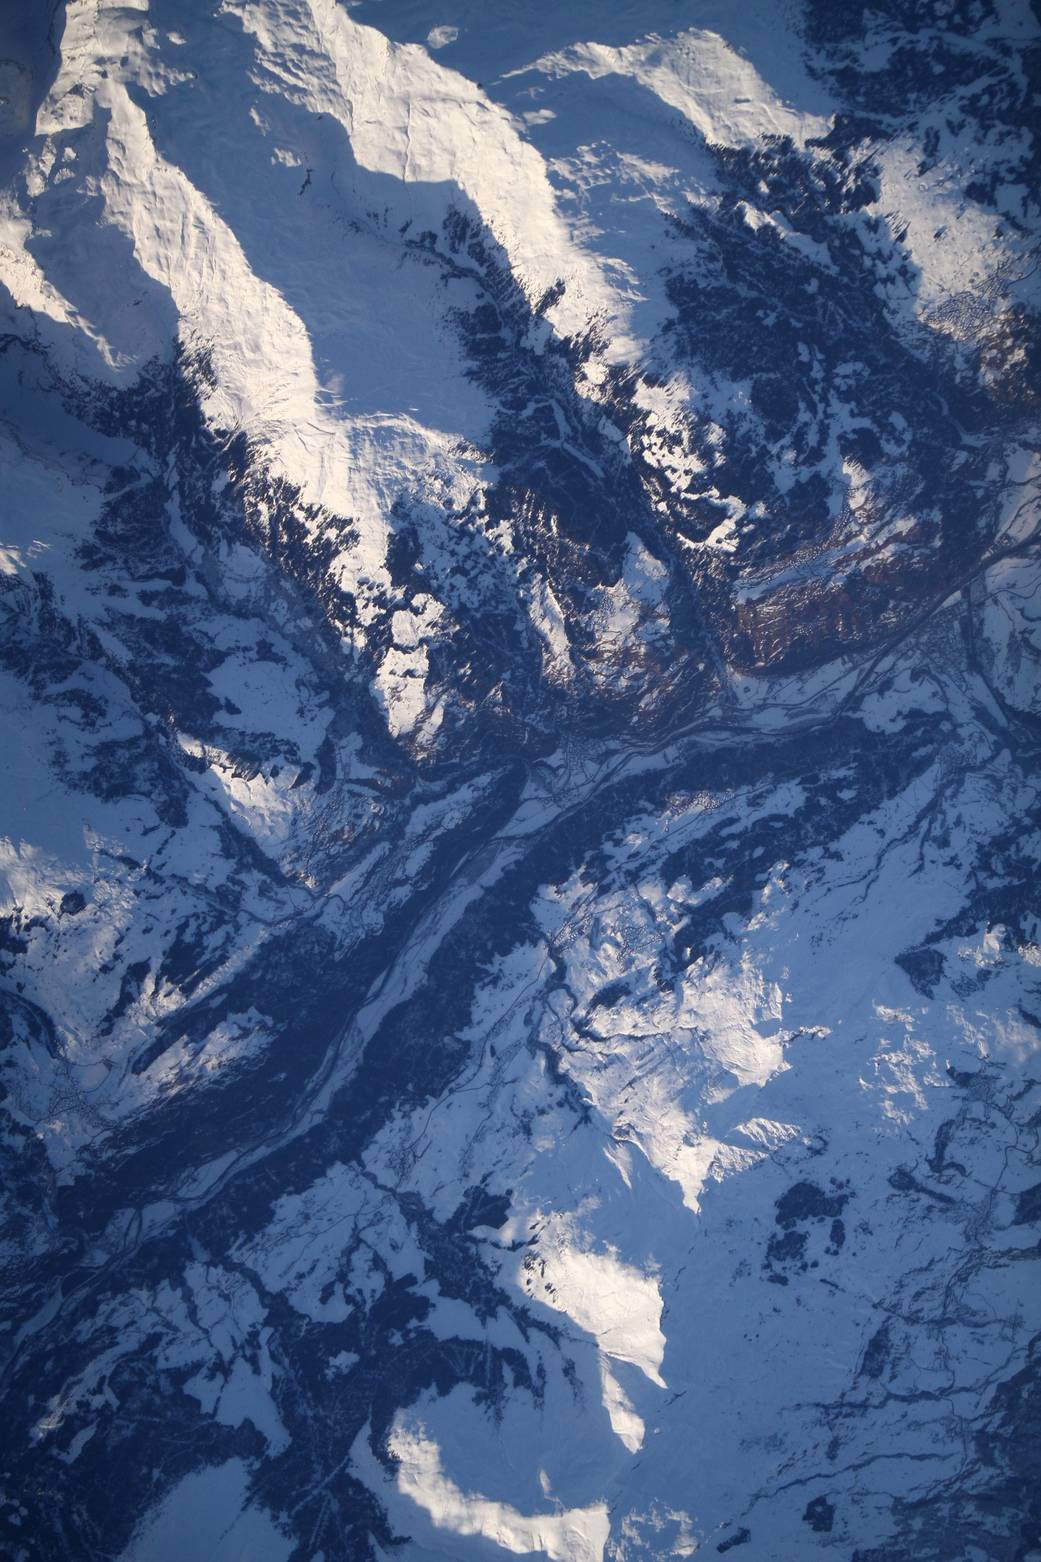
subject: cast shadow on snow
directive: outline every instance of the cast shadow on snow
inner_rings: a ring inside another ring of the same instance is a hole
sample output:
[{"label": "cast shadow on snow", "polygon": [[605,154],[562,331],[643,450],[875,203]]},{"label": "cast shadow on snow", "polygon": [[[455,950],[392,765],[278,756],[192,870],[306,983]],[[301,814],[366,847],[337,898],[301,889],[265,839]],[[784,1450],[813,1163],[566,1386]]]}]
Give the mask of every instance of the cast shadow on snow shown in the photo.
[{"label": "cast shadow on snow", "polygon": [[[123,1270],[115,1265],[110,1284],[173,1282],[196,1249],[223,1255],[245,1231],[262,1231],[276,1196],[305,1188],[335,1160],[356,1160],[393,1111],[444,1089],[465,1063],[467,1049],[454,1039],[465,1024],[477,974],[516,941],[534,890],[635,803],[637,787],[602,801],[585,819],[563,821],[444,938],[415,997],[389,1012],[361,1059],[358,1074],[308,1133],[278,1145],[279,1133],[346,1022],[397,950],[404,950],[416,913],[434,903],[460,860],[511,816],[525,772],[517,761],[480,819],[472,816],[446,844],[406,913],[343,958],[334,959],[319,935],[295,930],[265,956],[266,970],[251,970],[224,989],[212,1015],[198,1011],[200,1030],[224,1005],[273,1013],[280,1042],[252,1070],[237,1073],[231,1086],[167,1105],[120,1145],[112,1162],[59,1196],[58,1209],[67,1237],[93,1231],[174,1185],[178,1174],[239,1145],[276,1144],[208,1201],[186,1209],[136,1253],[132,1215],[127,1220]],[[291,1449],[260,1471],[254,1490],[277,1511],[301,1492],[309,1493],[297,1519],[317,1545],[329,1525],[332,1544],[366,1546],[366,1531],[388,1538],[372,1499],[339,1468],[352,1438],[368,1421],[378,1446],[395,1410],[429,1387],[442,1394],[462,1380],[493,1401],[508,1385],[527,1387],[521,1362],[473,1341],[438,1342],[423,1326],[429,1305],[405,1282],[390,1287],[365,1336],[345,1326],[310,1325],[273,1294],[263,1300],[283,1344],[292,1391],[279,1407],[291,1433]],[[512,285],[502,259],[456,191],[445,191],[448,232],[431,246],[430,264],[463,270],[488,298],[461,326],[478,376],[505,411],[493,423],[489,448],[507,475],[499,503],[526,491],[563,519],[577,549],[593,553],[586,585],[610,579],[629,529],[655,540],[658,525],[629,490],[609,503],[586,462],[561,448],[554,421],[525,426],[507,400],[518,378],[561,402],[579,437],[578,451],[611,472],[610,451],[580,406],[563,352],[547,360],[526,345],[539,317]],[[125,1383],[135,1405],[161,1413],[168,1434],[162,1481],[234,1451],[261,1456],[259,1436],[217,1428],[204,1417],[170,1410],[184,1395],[158,1396],[146,1352]],[[175,372],[156,400],[155,417],[173,419],[156,447],[204,473],[228,464],[228,449],[202,423],[190,374]],[[781,1209],[771,1264],[791,1285],[810,1248],[788,1238],[825,1234],[835,1248],[831,1204],[847,1195],[805,1177],[793,1185],[802,1192]],[[97,1514],[117,1480],[129,1508],[153,1501],[156,1490],[95,1438],[65,1475],[85,1511]],[[433,1267],[443,1291],[489,1306],[498,1300],[464,1236],[433,1229],[424,1235],[444,1252]],[[905,739],[864,738],[867,775],[883,783],[887,757],[917,766]],[[367,1352],[353,1384],[330,1387],[322,1372],[331,1344]],[[324,1499],[331,1488],[352,1506],[351,1527],[336,1534],[337,1516]],[[270,269],[274,286],[289,285],[277,270],[277,255],[259,245],[249,262]],[[838,725],[829,740],[848,755],[856,746],[855,727]],[[705,786],[712,765],[699,758],[689,766],[688,782]],[[799,737],[791,764],[827,756]],[[230,519],[225,513],[196,518],[217,533]],[[66,1274],[69,1295],[89,1278],[86,1269]],[[96,1304],[95,1276],[85,1288],[82,1317]],[[771,771],[784,758],[782,739],[763,761]],[[389,197],[397,182],[368,184],[366,190]],[[350,157],[349,148],[334,146],[334,159]],[[918,736],[924,743],[933,729],[923,721]],[[604,520],[590,535],[591,512]]]},{"label": "cast shadow on snow", "polygon": [[674,0],[624,0],[607,7],[594,0],[578,0],[563,7],[550,0],[538,0],[520,10],[508,6],[491,16],[480,0],[393,0],[364,0],[352,9],[352,19],[374,27],[399,43],[426,44],[432,28],[455,29],[457,36],[431,51],[441,64],[479,81],[491,98],[512,104],[515,86],[503,86],[509,73],[524,70],[534,59],[590,42],[620,49],[653,35],[667,41],[692,28],[718,33],[739,54],[751,62],[764,83],[799,111],[826,114],[833,105],[830,95],[808,72],[800,55],[777,26],[772,3],[734,5],[726,0],[701,0],[681,4]]},{"label": "cast shadow on snow", "polygon": [[[512,285],[503,260],[471,219],[458,215],[456,231],[459,241],[454,253],[464,252],[467,270],[476,277],[478,286],[488,287],[489,275],[500,316],[512,317],[512,341],[501,333],[474,331],[469,342],[481,375],[495,392],[516,379],[518,370],[540,377],[546,373],[537,356],[519,345],[530,332],[535,316]],[[525,438],[518,439],[516,427],[508,417],[502,417],[493,431],[492,449],[504,470],[518,472],[519,482],[534,482],[554,509],[577,524],[577,543],[588,545],[588,515],[602,503],[602,492],[588,480],[586,464],[569,459],[559,446],[541,446],[537,472],[532,473]],[[303,1079],[311,1076],[314,1065],[308,1066],[304,1059],[321,1060],[330,1042],[329,1020],[315,1025],[311,1008],[301,1015],[295,1004],[288,1008],[284,1000],[282,961],[272,952],[267,953],[268,973],[258,978],[253,972],[235,982],[234,998],[250,996],[262,1013],[274,1011],[275,1020],[286,1025],[285,1047],[293,1046],[296,1065],[303,1063]],[[653,520],[640,517],[638,503],[619,517],[614,527],[607,526],[609,555],[595,570],[594,579],[609,578],[618,561],[618,548],[629,525],[637,526],[652,543],[656,534]],[[209,1139],[214,1147],[226,1143],[227,1123],[221,1103],[213,1113],[214,1126],[207,1131],[208,1110],[200,1111],[193,1120],[190,1157],[199,1156]],[[367,957],[353,958],[351,988],[361,995],[379,967],[386,941],[376,938]],[[281,1082],[279,1059],[282,1047],[258,1066],[254,1076],[258,1090],[254,1111]],[[362,181],[367,200],[388,202],[398,182],[362,173],[355,168],[355,177]],[[143,1055],[139,1066],[146,1067],[177,1039],[175,1031],[185,1021],[183,1016]],[[161,1133],[155,1142],[162,1148],[143,1152],[155,1167],[167,1170],[171,1141]],[[330,984],[330,998],[318,1002],[319,1012],[323,1002],[334,1004],[338,1019],[345,1005],[338,966],[336,982]],[[336,157],[353,160],[345,137],[337,126],[333,135]],[[297,934],[287,936],[285,958],[293,965],[301,956]],[[603,441],[598,441],[587,425],[582,432],[595,456],[603,452]],[[551,391],[565,395],[568,377],[562,372],[553,377]],[[585,415],[572,392],[570,407],[580,429]],[[192,1030],[206,1027],[206,1007],[189,1020]],[[451,254],[437,256],[433,264],[459,264]],[[446,191],[446,200],[461,204],[458,190]],[[616,506],[606,507],[606,521],[619,514]],[[180,415],[192,417],[186,397]],[[275,257],[268,252],[263,259],[273,267]],[[201,428],[196,428],[193,439],[206,438]],[[554,358],[550,364],[563,371],[564,365]],[[602,548],[606,539],[599,533],[596,541]],[[454,845],[445,853],[448,858],[459,848]],[[213,451],[214,458],[219,461],[224,452]],[[174,1121],[181,1116],[175,1109]],[[229,30],[228,39],[237,36]],[[242,1114],[249,1122],[250,1112]]]}]

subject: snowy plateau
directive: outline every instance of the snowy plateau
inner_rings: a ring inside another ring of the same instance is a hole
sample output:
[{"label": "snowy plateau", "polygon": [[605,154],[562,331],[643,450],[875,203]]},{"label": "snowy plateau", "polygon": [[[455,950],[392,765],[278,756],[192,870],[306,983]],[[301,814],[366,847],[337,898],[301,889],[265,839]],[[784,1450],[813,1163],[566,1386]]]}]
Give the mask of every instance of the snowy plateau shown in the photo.
[{"label": "snowy plateau", "polygon": [[1041,1562],[1041,3],[1025,0],[0,0],[0,1557],[17,1562],[627,1562],[734,1554],[739,1562]]}]

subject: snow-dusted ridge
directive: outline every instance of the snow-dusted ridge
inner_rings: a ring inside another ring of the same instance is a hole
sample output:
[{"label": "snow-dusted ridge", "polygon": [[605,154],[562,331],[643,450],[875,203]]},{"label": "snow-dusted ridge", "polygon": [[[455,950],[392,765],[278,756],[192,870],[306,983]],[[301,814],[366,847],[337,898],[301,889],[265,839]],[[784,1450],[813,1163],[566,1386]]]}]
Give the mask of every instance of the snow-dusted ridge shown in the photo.
[{"label": "snow-dusted ridge", "polygon": [[648,0],[496,8],[460,0],[68,0],[49,17],[0,18],[0,703],[9,744],[0,827],[0,1027],[4,1425],[0,1550],[21,1562],[334,1562],[392,1557],[629,1562],[739,1551],[752,1562],[835,1555],[857,1562],[1029,1562],[1041,1544],[1034,1491],[1039,1181],[1039,575],[1037,18],[1022,0],[783,4]]}]

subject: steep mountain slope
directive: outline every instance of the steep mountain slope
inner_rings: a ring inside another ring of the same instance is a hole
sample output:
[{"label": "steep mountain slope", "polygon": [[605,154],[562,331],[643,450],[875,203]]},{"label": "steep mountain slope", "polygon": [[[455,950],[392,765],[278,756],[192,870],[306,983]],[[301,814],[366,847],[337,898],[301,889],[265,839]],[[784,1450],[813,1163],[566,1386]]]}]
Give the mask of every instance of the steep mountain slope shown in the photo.
[{"label": "steep mountain slope", "polygon": [[1031,1559],[1041,1554],[1038,1501],[1039,784],[1038,15],[1024,0],[570,4],[491,8],[460,0],[68,0],[47,14],[7,16],[0,51],[0,434],[5,472],[0,679],[6,723],[0,938],[4,1164],[3,1547],[20,1562],[544,1557],[627,1561],[744,1549],[749,1562]]}]

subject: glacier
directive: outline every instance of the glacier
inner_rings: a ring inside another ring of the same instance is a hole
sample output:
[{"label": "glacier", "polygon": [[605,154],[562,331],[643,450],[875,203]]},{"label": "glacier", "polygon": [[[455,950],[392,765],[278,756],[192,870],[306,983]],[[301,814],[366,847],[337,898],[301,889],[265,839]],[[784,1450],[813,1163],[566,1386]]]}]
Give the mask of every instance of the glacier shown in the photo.
[{"label": "glacier", "polygon": [[1041,12],[1028,0],[530,0],[524,7],[442,0],[9,0],[0,7],[0,685],[7,760],[0,771],[1,1553],[17,1562],[634,1561],[739,1552],[749,1562],[1036,1562],[1041,1556],[1041,906],[1041,156]]}]

